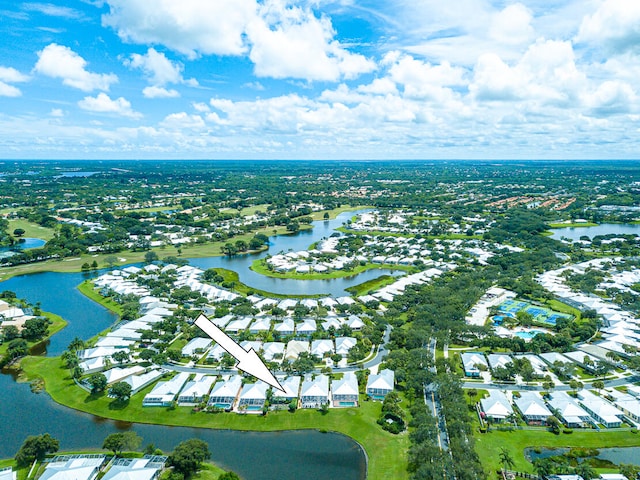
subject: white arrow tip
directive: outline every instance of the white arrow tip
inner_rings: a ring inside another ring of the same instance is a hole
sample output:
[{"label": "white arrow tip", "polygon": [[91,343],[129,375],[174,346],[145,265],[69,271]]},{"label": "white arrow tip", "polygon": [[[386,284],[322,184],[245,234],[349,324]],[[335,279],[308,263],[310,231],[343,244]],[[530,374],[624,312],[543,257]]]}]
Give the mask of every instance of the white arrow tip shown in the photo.
[{"label": "white arrow tip", "polygon": [[243,359],[237,364],[237,368],[253,376],[279,390],[285,393],[285,390],[253,349],[254,348],[249,348],[247,357]]}]

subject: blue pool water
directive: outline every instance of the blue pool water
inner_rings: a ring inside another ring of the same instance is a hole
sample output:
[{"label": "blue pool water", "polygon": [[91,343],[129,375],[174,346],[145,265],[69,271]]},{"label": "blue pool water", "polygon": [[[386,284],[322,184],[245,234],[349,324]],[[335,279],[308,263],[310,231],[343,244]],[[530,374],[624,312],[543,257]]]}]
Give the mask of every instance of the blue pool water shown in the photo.
[{"label": "blue pool water", "polygon": [[515,335],[516,336],[523,339],[531,339],[537,335],[537,334],[544,333],[544,332],[537,330],[534,330],[530,331],[526,331],[516,332]]}]

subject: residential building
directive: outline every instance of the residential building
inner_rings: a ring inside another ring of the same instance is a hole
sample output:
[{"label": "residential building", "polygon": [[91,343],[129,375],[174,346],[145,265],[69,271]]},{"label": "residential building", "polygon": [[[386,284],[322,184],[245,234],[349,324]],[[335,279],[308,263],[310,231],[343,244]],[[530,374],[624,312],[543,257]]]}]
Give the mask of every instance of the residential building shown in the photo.
[{"label": "residential building", "polygon": [[245,413],[251,412],[260,413],[267,399],[266,393],[269,385],[261,381],[258,382],[245,384],[240,393],[238,402],[237,411]]},{"label": "residential building", "polygon": [[553,415],[551,411],[547,407],[538,393],[530,391],[522,391],[519,398],[514,398],[514,404],[520,412],[523,418],[528,425],[545,425],[549,417]]},{"label": "residential building", "polygon": [[574,398],[570,396],[564,391],[558,391],[550,394],[550,398],[548,402],[549,407],[557,413],[564,425],[570,428],[584,428],[589,426],[593,421],[588,412],[581,407]]},{"label": "residential building", "polygon": [[171,379],[171,380],[160,382],[144,397],[142,405],[145,406],[169,406],[173,402],[191,374],[185,372],[181,372]]},{"label": "residential building", "polygon": [[319,374],[313,378],[309,375],[306,376],[302,384],[300,397],[302,408],[319,408],[325,404],[329,404],[329,377],[323,374]]},{"label": "residential building", "polygon": [[203,401],[210,391],[217,378],[213,376],[200,374],[196,374],[193,380],[189,381],[182,390],[178,397],[178,405],[195,405]]},{"label": "residential building", "polygon": [[394,390],[394,372],[389,369],[385,369],[376,374],[370,374],[367,381],[366,392],[369,397],[375,400],[383,400],[387,394]]},{"label": "residential building", "polygon": [[485,398],[480,401],[483,417],[493,422],[498,423],[503,421],[514,413],[512,406],[504,393],[499,390],[489,390],[489,398]]},{"label": "residential building", "polygon": [[331,394],[333,407],[357,407],[359,398],[358,383],[355,373],[351,372],[345,372],[343,378],[332,382]]},{"label": "residential building", "polygon": [[95,480],[105,459],[105,455],[95,454],[97,455],[60,455],[53,458],[46,464],[45,469],[40,478],[42,480]]},{"label": "residential building", "polygon": [[221,381],[215,384],[210,394],[208,405],[228,410],[232,409],[242,385],[242,376],[236,375],[228,379]]},{"label": "residential building", "polygon": [[483,370],[488,370],[488,364],[486,358],[482,352],[466,352],[461,354],[461,357],[465,374],[466,377],[470,377],[475,378],[480,377],[480,372]]}]

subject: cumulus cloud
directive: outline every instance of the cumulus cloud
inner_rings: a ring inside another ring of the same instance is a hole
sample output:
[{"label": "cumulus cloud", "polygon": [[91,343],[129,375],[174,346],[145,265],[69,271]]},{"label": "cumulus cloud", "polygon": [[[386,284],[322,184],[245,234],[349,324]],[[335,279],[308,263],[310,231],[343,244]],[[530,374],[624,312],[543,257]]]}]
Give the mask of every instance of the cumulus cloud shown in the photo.
[{"label": "cumulus cloud", "polygon": [[122,97],[112,100],[106,93],[100,93],[95,97],[88,96],[78,102],[78,106],[84,110],[99,113],[109,113],[132,118],[141,118],[141,114],[132,110],[130,102]]},{"label": "cumulus cloud", "polygon": [[194,79],[185,80],[182,75],[183,65],[179,63],[173,62],[166,57],[164,53],[158,51],[153,48],[149,48],[146,54],[142,55],[138,54],[132,54],[130,59],[125,61],[125,65],[142,70],[154,86],[162,86],[171,83],[175,84],[184,83],[195,86],[199,83]]},{"label": "cumulus cloud", "polygon": [[151,98],[149,99],[158,98],[175,98],[180,97],[180,93],[174,89],[167,89],[162,87],[154,86],[149,86],[144,88],[142,93],[145,98]]},{"label": "cumulus cloud", "polygon": [[23,74],[14,68],[10,67],[4,67],[0,66],[0,96],[13,97],[21,96],[22,92],[18,88],[10,84],[14,83],[19,83],[28,81],[30,77]]},{"label": "cumulus cloud", "polygon": [[242,55],[246,50],[243,34],[248,22],[255,17],[256,7],[256,0],[185,0],[178,2],[171,0],[159,0],[152,2],[145,0],[106,0],[111,11],[102,18],[103,25],[113,27],[124,41],[140,44],[162,44],[173,50],[194,58],[201,54],[232,55]]},{"label": "cumulus cloud", "polygon": [[[329,18],[325,16],[316,16],[310,7],[291,5],[285,0],[269,0],[259,3],[255,0],[186,0],[177,4],[171,0],[161,0],[151,3],[144,0],[107,0],[111,12],[103,17],[103,24],[114,28],[123,40],[140,44],[152,43],[160,44],[194,59],[201,55],[219,55],[248,56],[254,64],[255,74],[260,77],[285,78],[295,78],[307,80],[333,81],[356,78],[360,74],[373,71],[376,67],[374,62],[360,54],[351,52],[335,38],[336,33]],[[137,57],[131,60],[143,68],[150,68],[151,58],[142,59]],[[164,61],[163,70],[171,74]],[[162,60],[156,55],[155,60],[158,64]]]},{"label": "cumulus cloud", "polygon": [[374,70],[377,65],[362,55],[349,52],[334,38],[335,34],[330,20],[326,17],[316,17],[311,10],[293,6],[289,7],[279,2],[272,2],[261,9],[262,16],[248,25],[247,33],[252,45],[249,57],[254,64],[256,75],[263,77],[282,78],[299,78],[309,80],[337,81],[341,78],[351,79]]},{"label": "cumulus cloud", "polygon": [[574,52],[570,42],[539,39],[529,47],[520,60],[513,66],[508,65],[497,54],[486,54],[481,56],[475,66],[473,79],[469,86],[469,90],[477,100],[501,101],[518,100],[534,100],[557,105],[561,104],[568,105],[578,100],[586,80],[584,73],[580,72],[576,66]]},{"label": "cumulus cloud", "polygon": [[493,15],[490,26],[489,33],[490,38],[498,42],[510,44],[523,44],[531,40],[534,35],[534,30],[531,24],[533,17],[530,9],[520,3],[516,3],[508,6],[499,12]]},{"label": "cumulus cloud", "polygon": [[611,81],[606,81],[599,85],[595,91],[590,93],[586,98],[586,102],[596,116],[605,116],[629,113],[632,109],[637,100],[637,95],[629,84],[616,80]]},{"label": "cumulus cloud", "polygon": [[79,55],[68,47],[52,43],[37,53],[39,58],[34,68],[35,72],[54,78],[59,78],[63,79],[63,84],[87,92],[95,90],[101,90],[108,91],[111,84],[116,83],[119,78],[114,74],[103,74],[93,73],[86,70],[87,62]]},{"label": "cumulus cloud", "polygon": [[622,53],[630,51],[640,53],[640,2],[625,0],[604,0],[593,14],[585,16],[581,24],[576,40],[580,42],[588,42],[597,46],[602,44],[610,53]]}]

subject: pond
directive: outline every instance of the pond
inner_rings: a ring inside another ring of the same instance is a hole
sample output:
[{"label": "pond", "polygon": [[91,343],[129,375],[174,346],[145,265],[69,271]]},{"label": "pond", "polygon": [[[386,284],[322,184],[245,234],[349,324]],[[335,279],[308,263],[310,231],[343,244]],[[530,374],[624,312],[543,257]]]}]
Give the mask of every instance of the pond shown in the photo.
[{"label": "pond", "polygon": [[617,235],[628,234],[636,234],[640,235],[640,224],[601,224],[597,226],[587,227],[571,227],[555,228],[550,230],[552,233],[552,238],[559,240],[563,237],[574,240],[579,240],[581,236],[587,236],[591,239],[598,235],[606,235],[613,234]]},{"label": "pond", "polygon": [[31,238],[27,237],[25,238],[21,238],[19,242],[12,246],[6,246],[0,247],[0,258],[1,258],[13,255],[17,251],[41,247],[46,244],[46,241],[38,238]]},{"label": "pond", "polygon": [[[598,448],[598,454],[592,458],[609,461],[617,465],[624,463],[640,466],[640,447],[612,447],[610,448]],[[525,458],[531,462],[537,459],[543,459],[565,454],[570,452],[570,448],[547,448],[543,447],[537,448],[538,452],[532,448],[525,448]]]},{"label": "pond", "polygon": [[213,461],[223,468],[235,471],[244,479],[276,480],[305,478],[330,480],[335,479],[360,480],[366,477],[366,464],[364,455],[359,445],[349,438],[340,434],[328,433],[324,434],[314,430],[275,432],[246,432],[134,424],[103,419],[58,405],[45,394],[33,394],[28,384],[16,383],[10,375],[0,375],[0,388],[2,392],[3,404],[0,414],[0,458],[13,457],[27,435],[37,435],[47,432],[60,441],[60,449],[67,450],[89,448],[100,449],[105,436],[118,431],[133,430],[143,438],[143,446],[151,443],[168,452],[179,443],[190,438],[199,438],[209,443]]}]

